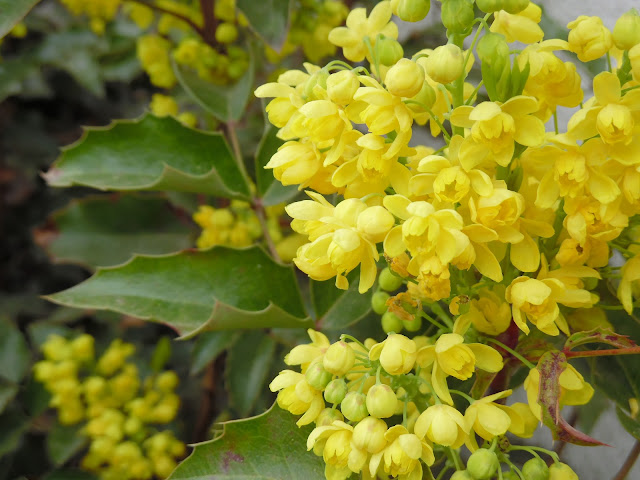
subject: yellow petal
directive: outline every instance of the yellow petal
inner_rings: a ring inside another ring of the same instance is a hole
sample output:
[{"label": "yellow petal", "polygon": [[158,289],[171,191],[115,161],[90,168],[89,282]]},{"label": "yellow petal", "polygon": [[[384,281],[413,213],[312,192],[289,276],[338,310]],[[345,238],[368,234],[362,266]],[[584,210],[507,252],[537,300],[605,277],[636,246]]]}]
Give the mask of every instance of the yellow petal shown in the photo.
[{"label": "yellow petal", "polygon": [[493,373],[501,370],[503,366],[503,359],[499,352],[489,346],[477,343],[468,344],[468,346],[474,354],[476,358],[476,367],[485,371]]}]

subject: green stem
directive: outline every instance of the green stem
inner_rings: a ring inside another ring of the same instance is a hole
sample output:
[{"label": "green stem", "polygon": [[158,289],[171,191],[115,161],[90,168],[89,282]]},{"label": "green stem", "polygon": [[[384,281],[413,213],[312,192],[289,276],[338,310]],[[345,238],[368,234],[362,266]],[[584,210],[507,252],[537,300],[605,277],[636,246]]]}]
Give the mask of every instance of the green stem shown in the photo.
[{"label": "green stem", "polygon": [[456,390],[449,389],[450,394],[451,393],[454,393],[464,398],[471,404],[472,404],[476,401],[473,398],[463,392]]},{"label": "green stem", "polygon": [[554,110],[553,115],[554,121],[554,125],[555,133],[557,134],[559,133],[558,120],[557,114],[557,110]]},{"label": "green stem", "polygon": [[411,99],[407,99],[402,102],[408,104],[415,104],[419,106],[425,110],[429,114],[431,118],[438,126],[441,130],[446,140],[449,141],[450,137],[448,133],[441,122],[429,107],[428,107],[421,102]]},{"label": "green stem", "polygon": [[506,463],[510,466],[512,470],[514,470],[521,480],[526,480],[523,475],[520,469],[518,468],[505,456],[504,459],[505,463]]},{"label": "green stem", "polygon": [[449,327],[449,331],[453,329],[453,322],[449,316],[438,302],[433,302],[435,303],[429,304],[429,308]]},{"label": "green stem", "polygon": [[420,316],[428,321],[438,328],[444,331],[446,331],[451,330],[434,319],[425,312],[422,310],[418,310],[418,312]]},{"label": "green stem", "polygon": [[521,361],[526,366],[531,369],[535,368],[535,365],[529,361],[521,355],[512,349],[496,339],[485,337],[485,340],[493,343],[499,346]]},{"label": "green stem", "polygon": [[539,451],[548,455],[555,461],[553,462],[559,462],[559,456],[554,452],[541,447],[511,445],[509,448],[509,451],[514,450],[526,451],[532,454],[534,450]]},{"label": "green stem", "polygon": [[354,337],[350,335],[346,334],[342,334],[340,337],[341,340],[347,339],[351,340],[356,343],[362,347],[367,351],[369,351],[369,350],[364,344]]},{"label": "green stem", "polygon": [[606,55],[606,56],[608,68],[608,71],[611,72],[613,71],[611,59],[610,53],[608,51]]},{"label": "green stem", "polygon": [[455,466],[456,470],[463,470],[463,467],[457,451],[450,447],[445,447],[445,451],[449,457],[453,462]]}]

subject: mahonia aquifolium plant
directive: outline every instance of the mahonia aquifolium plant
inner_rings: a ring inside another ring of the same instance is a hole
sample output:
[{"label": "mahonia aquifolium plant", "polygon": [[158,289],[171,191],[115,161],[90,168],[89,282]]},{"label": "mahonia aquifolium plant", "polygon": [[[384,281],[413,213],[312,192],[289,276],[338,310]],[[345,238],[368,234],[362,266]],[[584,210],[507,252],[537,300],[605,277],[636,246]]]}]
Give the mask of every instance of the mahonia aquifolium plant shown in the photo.
[{"label": "mahonia aquifolium plant", "polygon": [[[559,351],[552,342],[575,331],[613,332],[595,292],[601,281],[611,285],[622,307],[631,314],[640,294],[640,17],[634,10],[622,16],[611,33],[598,17],[580,16],[569,24],[568,40],[544,39],[540,7],[527,0],[441,0],[442,20],[449,42],[405,58],[392,14],[405,21],[421,21],[429,13],[429,0],[381,0],[373,9],[354,8],[343,25],[330,30],[328,38],[353,65],[337,59],[321,67],[307,62],[302,70],[290,70],[255,91],[257,97],[272,98],[265,110],[284,143],[267,165],[284,185],[298,185],[310,198],[286,206],[293,229],[308,239],[296,252],[294,264],[316,281],[334,279],[338,289],[349,289],[348,274],[359,266],[359,292],[377,288],[371,300],[388,338],[359,340],[348,335],[333,343],[322,333],[309,329],[311,343],[294,347],[284,360],[296,369],[284,370],[270,383],[280,407],[300,416],[298,426],[315,423],[306,447],[324,458],[326,479],[343,480],[357,473],[363,478],[423,479],[423,472],[446,454],[445,469],[455,469],[452,479],[531,478],[574,480],[578,476],[550,450],[510,445],[505,433],[529,439],[540,421],[564,438],[592,442],[591,437],[566,430],[559,420],[559,406],[587,404],[595,391],[568,359],[597,353],[574,350],[570,341]],[[608,69],[593,78],[593,97],[585,98],[576,64],[604,58]],[[512,392],[506,386],[514,367],[529,368],[524,384],[528,402],[505,404]],[[414,129],[426,125],[441,147],[412,143]],[[520,470],[508,458],[512,450],[528,450],[533,458]],[[565,131],[558,129],[558,107],[576,108]],[[542,339],[543,351],[523,348],[529,336]],[[481,81],[472,83],[468,75],[475,62],[480,62]],[[465,469],[458,450],[464,446],[472,452]],[[549,468],[536,451],[550,455],[554,462]],[[575,53],[577,61],[567,61],[563,52]],[[409,339],[402,332],[421,333]],[[514,51],[513,41],[526,46]]]},{"label": "mahonia aquifolium plant", "polygon": [[135,346],[115,339],[100,357],[96,357],[94,349],[94,337],[85,333],[71,340],[52,334],[42,346],[44,359],[34,366],[34,377],[42,383],[51,396],[49,405],[57,410],[59,423],[63,425],[82,425],[82,433],[89,441],[89,448],[81,463],[83,469],[98,474],[102,480],[145,480],[155,478],[164,479],[171,473],[186,452],[185,444],[177,439],[171,430],[158,430],[156,426],[168,424],[175,418],[181,401],[174,391],[179,381],[175,372],[167,370],[142,380],[135,364],[126,361],[135,351]]}]

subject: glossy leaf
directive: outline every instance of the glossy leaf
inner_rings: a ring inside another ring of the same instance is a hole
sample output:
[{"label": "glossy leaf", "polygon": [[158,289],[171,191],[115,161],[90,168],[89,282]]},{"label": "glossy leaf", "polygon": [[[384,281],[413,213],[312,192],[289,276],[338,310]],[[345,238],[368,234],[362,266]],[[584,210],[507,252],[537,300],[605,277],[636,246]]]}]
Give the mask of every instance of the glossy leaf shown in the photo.
[{"label": "glossy leaf", "polygon": [[82,139],[66,149],[50,170],[44,176],[50,185],[60,187],[79,185],[105,190],[170,190],[242,198],[249,196],[248,188],[223,136],[218,133],[210,133],[187,128],[171,117],[161,118],[148,114],[139,119],[117,121],[108,127],[88,128]]},{"label": "glossy leaf", "polygon": [[21,332],[8,319],[0,317],[0,377],[17,384],[25,375],[29,367],[30,355],[28,346]]},{"label": "glossy leaf", "polygon": [[190,372],[193,376],[199,373],[211,362],[214,361],[217,356],[234,344],[241,334],[230,329],[225,331],[217,331],[205,332],[199,335],[196,340],[193,348],[191,360],[191,368]]},{"label": "glossy leaf", "polygon": [[73,201],[69,206],[54,213],[43,227],[35,230],[34,236],[36,241],[58,263],[74,263],[89,267],[108,266],[123,263],[135,254],[164,254],[186,249],[194,244],[191,237],[193,230],[188,226],[189,220],[173,209],[164,198],[153,196],[142,196],[127,195],[111,197],[102,196]]},{"label": "glossy leaf", "polygon": [[259,397],[268,394],[265,384],[270,367],[273,360],[276,347],[276,342],[263,331],[255,331],[243,335],[231,348],[228,355],[226,377],[233,409],[242,417],[249,415]]},{"label": "glossy leaf", "polygon": [[174,64],[174,71],[179,82],[189,96],[204,109],[221,121],[226,123],[240,120],[244,114],[246,105],[252,93],[255,73],[253,59],[250,59],[247,71],[234,85],[216,85],[199,77],[197,73],[191,69]]},{"label": "glossy leaf", "polygon": [[551,430],[554,440],[560,440],[569,443],[586,446],[597,446],[605,444],[579,431],[572,426],[561,416],[560,409],[560,383],[559,379],[561,374],[567,367],[567,361],[565,356],[562,352],[556,351],[549,351],[541,357],[537,367],[540,375],[538,402],[542,408],[542,422]]},{"label": "glossy leaf", "polygon": [[18,410],[14,409],[7,409],[0,417],[0,458],[6,454],[14,450],[20,445],[23,434],[28,430],[30,421],[25,415]]},{"label": "glossy leaf", "polygon": [[17,385],[7,380],[0,378],[0,414],[4,411],[7,406],[15,396],[19,389]]},{"label": "glossy leaf", "polygon": [[619,407],[616,407],[616,413],[618,418],[621,424],[625,429],[630,434],[635,438],[640,440],[640,421],[636,418],[631,417],[626,413]]},{"label": "glossy leaf", "polygon": [[46,438],[46,444],[49,457],[55,466],[60,466],[67,462],[71,457],[82,449],[88,443],[88,438],[81,434],[81,425],[71,426],[64,426],[56,423],[49,432]]},{"label": "glossy leaf", "polygon": [[153,257],[140,256],[119,267],[99,269],[95,275],[81,284],[46,298],[60,304],[81,308],[109,310],[167,324],[184,336],[208,330],[245,329],[275,327],[308,327],[311,322],[306,317],[292,268],[278,264],[260,248],[235,249],[224,247],[215,247],[207,251],[192,250],[173,255]]},{"label": "glossy leaf", "polygon": [[260,1],[250,0],[238,0],[237,4],[239,9],[245,14],[251,26],[262,39],[277,50],[279,50],[287,35],[289,23],[290,4],[290,0],[264,0]]},{"label": "glossy leaf", "polygon": [[176,468],[168,480],[178,480],[233,479],[237,480],[312,479],[324,478],[324,461],[306,450],[306,440],[312,428],[310,425],[299,429],[295,424],[296,417],[274,405],[270,410],[259,416],[248,419],[225,422],[223,434],[214,440],[195,445],[195,449],[191,455]]},{"label": "glossy leaf", "polygon": [[371,297],[373,293],[372,289],[362,295],[358,291],[358,272],[352,272],[349,276],[349,290],[342,290],[337,288],[333,279],[321,282],[311,280],[311,295],[313,306],[317,316],[316,324],[319,329],[327,330],[342,329],[356,323],[366,316],[371,310]]},{"label": "glossy leaf", "polygon": [[0,0],[0,38],[2,38],[17,24],[23,19],[26,15],[40,0]]}]

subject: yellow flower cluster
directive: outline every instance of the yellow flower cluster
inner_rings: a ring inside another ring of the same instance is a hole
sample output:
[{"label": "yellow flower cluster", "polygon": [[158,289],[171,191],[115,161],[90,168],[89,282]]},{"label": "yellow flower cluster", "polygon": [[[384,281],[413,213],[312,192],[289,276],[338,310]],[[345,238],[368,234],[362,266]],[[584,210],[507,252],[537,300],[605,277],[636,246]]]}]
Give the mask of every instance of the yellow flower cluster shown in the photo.
[{"label": "yellow flower cluster", "polygon": [[84,422],[82,433],[90,440],[89,449],[82,461],[82,468],[97,473],[103,480],[145,480],[155,478],[166,478],[177,465],[177,460],[185,455],[185,446],[169,430],[159,431],[152,426],[166,424],[175,418],[180,402],[174,391],[178,383],[178,376],[172,371],[166,371],[148,378],[142,383],[137,367],[126,360],[135,352],[135,347],[116,339],[99,358],[94,357],[94,337],[84,334],[70,341],[58,335],[51,335],[41,347],[45,358],[34,366],[34,375],[51,394],[50,406],[57,409],[59,421],[64,425],[75,425]]},{"label": "yellow flower cluster", "polygon": [[96,34],[100,35],[104,33],[106,23],[114,19],[123,0],[61,0],[61,2],[73,15],[84,15],[90,18],[90,27]]},{"label": "yellow flower cluster", "polygon": [[[217,245],[237,247],[246,247],[252,245],[263,235],[260,223],[255,213],[247,202],[233,200],[228,208],[217,208],[207,205],[201,205],[193,216],[193,220],[203,229],[197,241],[197,247],[201,249],[207,249]],[[266,222],[269,234],[279,256],[282,261],[290,262],[294,257],[299,246],[307,240],[299,234],[293,233],[285,236],[281,222],[281,218],[284,212],[284,205],[281,204],[266,208]]]},{"label": "yellow flower cluster", "polygon": [[149,109],[155,116],[162,117],[170,116],[175,117],[186,126],[193,127],[197,126],[197,117],[191,112],[185,112],[179,113],[179,106],[173,97],[160,94],[153,94]]}]

